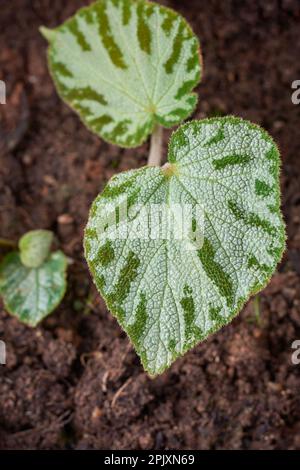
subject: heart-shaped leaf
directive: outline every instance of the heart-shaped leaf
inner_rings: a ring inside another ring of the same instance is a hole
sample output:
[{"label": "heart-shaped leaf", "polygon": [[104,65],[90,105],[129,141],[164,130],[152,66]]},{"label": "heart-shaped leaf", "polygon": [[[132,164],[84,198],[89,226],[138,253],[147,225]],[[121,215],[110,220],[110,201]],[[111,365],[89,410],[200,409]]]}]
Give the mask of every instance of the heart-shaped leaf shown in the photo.
[{"label": "heart-shaped leaf", "polygon": [[39,267],[27,267],[22,263],[20,253],[14,252],[9,253],[3,260],[0,265],[0,293],[3,298],[4,304],[7,311],[17,316],[19,320],[31,326],[36,326],[43,318],[54,310],[64,296],[66,288],[66,271],[67,263],[65,255],[60,251],[52,253]]},{"label": "heart-shaped leaf", "polygon": [[108,141],[126,147],[135,147],[142,143],[153,130],[155,123],[168,127],[176,125],[192,113],[197,101],[196,95],[191,92],[200,80],[201,64],[199,44],[190,27],[182,17],[173,11],[160,5],[141,0],[100,0],[90,6],[79,10],[76,15],[54,30],[41,28],[42,34],[48,39],[50,44],[48,55],[50,70],[59,93],[68,104],[77,111],[85,124],[93,131]]},{"label": "heart-shaped leaf", "polygon": [[[128,334],[138,353],[146,370],[152,375],[162,372],[177,357],[226,324],[237,314],[247,299],[266,285],[283,253],[285,242],[285,231],[280,209],[279,170],[279,153],[275,144],[265,131],[247,121],[232,117],[224,117],[191,122],[178,129],[171,138],[167,164],[162,168],[148,167],[119,174],[112,178],[102,193],[94,200],[85,234],[85,254],[96,284],[111,311]],[[179,218],[172,234],[166,222],[167,208],[188,207],[189,227],[182,238],[178,237]],[[160,205],[164,207],[161,218],[149,217],[153,208],[155,216]],[[196,239],[197,230],[202,235]]]}]

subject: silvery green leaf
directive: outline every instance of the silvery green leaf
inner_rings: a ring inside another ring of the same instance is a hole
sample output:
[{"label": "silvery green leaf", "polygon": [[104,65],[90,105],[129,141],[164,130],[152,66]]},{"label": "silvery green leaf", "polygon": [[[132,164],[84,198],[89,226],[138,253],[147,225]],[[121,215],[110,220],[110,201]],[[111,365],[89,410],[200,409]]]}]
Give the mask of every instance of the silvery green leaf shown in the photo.
[{"label": "silvery green leaf", "polygon": [[108,141],[126,147],[135,147],[142,143],[153,130],[156,123],[166,127],[171,127],[179,123],[193,112],[197,101],[196,95],[191,92],[200,80],[201,70],[201,58],[198,40],[185,20],[175,12],[158,4],[142,0],[100,0],[95,3],[78,11],[75,15],[60,26],[52,30],[41,28],[41,32],[49,41],[48,59],[50,70],[59,94],[77,112],[87,127]]},{"label": "silvery green leaf", "polygon": [[45,260],[48,257],[53,239],[53,234],[51,231],[39,229],[30,231],[23,235],[19,241],[20,258],[22,262],[25,266],[34,268],[40,266]]},{"label": "silvery green leaf", "polygon": [[[148,167],[122,173],[112,178],[104,190],[93,203],[85,233],[85,254],[95,282],[107,305],[129,336],[147,371],[152,375],[161,373],[179,356],[232,320],[252,294],[256,293],[266,285],[283,253],[285,242],[285,231],[280,209],[279,171],[280,159],[278,149],[269,135],[256,125],[235,117],[224,117],[186,123],[173,134],[169,146],[168,163],[162,167]],[[159,205],[169,208],[189,207],[190,227],[180,239],[178,219],[172,234],[161,219],[163,236],[157,234],[158,221],[151,219],[150,225],[156,235],[148,231],[150,213],[144,210]],[[201,236],[197,238],[197,230]]]},{"label": "silvery green leaf", "polygon": [[59,251],[50,254],[46,261],[38,267],[34,268],[25,267],[21,260],[19,252],[10,252],[0,264],[0,293],[3,299],[6,310],[14,315],[21,321],[31,326],[36,326],[41,320],[55,309],[65,294],[66,286],[66,271],[67,263],[65,255]]}]

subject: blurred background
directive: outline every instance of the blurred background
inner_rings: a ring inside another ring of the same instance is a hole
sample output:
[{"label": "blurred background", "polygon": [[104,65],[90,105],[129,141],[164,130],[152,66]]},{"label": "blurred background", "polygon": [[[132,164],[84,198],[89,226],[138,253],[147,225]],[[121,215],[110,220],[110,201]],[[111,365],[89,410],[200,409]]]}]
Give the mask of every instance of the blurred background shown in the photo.
[{"label": "blurred background", "polygon": [[[180,359],[163,375],[153,380],[147,377],[129,343],[94,288],[83,257],[82,238],[90,204],[109,178],[117,172],[146,165],[149,143],[135,150],[121,149],[105,143],[85,129],[77,117],[57,96],[46,66],[46,43],[37,31],[40,25],[54,27],[75,12],[77,8],[92,2],[77,0],[2,0],[0,11],[0,79],[6,82],[7,104],[0,106],[0,237],[16,240],[29,229],[44,228],[55,231],[57,245],[71,258],[68,290],[62,305],[35,330],[23,325],[0,308],[0,337],[7,345],[7,364],[0,367],[0,449],[300,449],[300,366],[292,363],[292,343],[300,337],[300,105],[292,103],[292,82],[300,79],[300,0],[215,0],[163,1],[157,2],[176,9],[190,22],[201,43],[204,62],[204,77],[198,88],[199,100],[194,118],[233,114],[249,119],[265,127],[278,143],[282,156],[282,175],[283,209],[288,235],[288,249],[270,284],[259,296],[256,311],[252,300],[232,323]],[[165,147],[170,136],[166,130]]]}]

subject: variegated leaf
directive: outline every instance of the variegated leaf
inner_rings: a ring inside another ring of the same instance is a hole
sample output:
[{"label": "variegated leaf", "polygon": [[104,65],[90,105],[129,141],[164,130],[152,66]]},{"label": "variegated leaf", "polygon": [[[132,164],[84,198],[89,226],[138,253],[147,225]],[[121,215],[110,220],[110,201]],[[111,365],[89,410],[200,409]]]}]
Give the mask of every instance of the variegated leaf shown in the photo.
[{"label": "variegated leaf", "polygon": [[55,309],[65,294],[66,286],[66,273],[67,261],[65,255],[60,251],[52,253],[39,267],[30,268],[24,265],[21,261],[20,253],[16,252],[9,253],[0,264],[0,293],[3,299],[6,310],[17,317],[21,321],[31,326],[36,326],[41,320]]},{"label": "variegated leaf", "polygon": [[[178,129],[173,135],[169,147],[168,164],[161,168],[149,167],[123,173],[113,177],[104,190],[94,201],[85,233],[85,255],[97,286],[106,301],[108,307],[128,334],[142,360],[145,369],[152,375],[160,373],[179,356],[230,321],[239,311],[248,298],[266,285],[282,255],[285,243],[285,231],[280,209],[279,170],[279,152],[274,142],[263,129],[239,118],[227,117],[191,122]],[[192,206],[192,225],[202,227],[203,245],[195,245],[193,231],[187,232],[187,237],[180,240],[168,233],[156,238],[144,237],[142,229],[150,222],[143,208],[151,204]],[[194,209],[199,206],[203,209],[203,218],[194,215]],[[129,214],[126,219],[123,208],[125,202]],[[118,208],[114,224],[113,213]]]},{"label": "variegated leaf", "polygon": [[190,115],[194,109],[197,101],[196,95],[191,92],[200,80],[201,68],[201,60],[198,40],[185,20],[175,12],[161,5],[142,0],[100,0],[95,3],[78,11],[76,15],[60,26],[52,30],[41,28],[41,32],[49,41],[48,57],[50,70],[58,91],[62,98],[79,113],[80,117],[89,128],[107,141],[126,147],[135,147],[142,143],[153,130],[156,123],[166,127],[172,127]]}]

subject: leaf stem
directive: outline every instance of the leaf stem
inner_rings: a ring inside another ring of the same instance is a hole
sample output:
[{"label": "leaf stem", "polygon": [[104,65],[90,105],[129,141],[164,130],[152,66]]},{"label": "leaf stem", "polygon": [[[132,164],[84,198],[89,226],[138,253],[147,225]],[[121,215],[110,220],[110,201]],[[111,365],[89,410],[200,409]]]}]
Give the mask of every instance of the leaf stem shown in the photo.
[{"label": "leaf stem", "polygon": [[0,246],[3,246],[9,248],[15,248],[17,247],[17,243],[11,240],[6,239],[2,238],[0,238]]},{"label": "leaf stem", "polygon": [[260,307],[260,296],[258,294],[254,297],[253,302],[253,307],[255,318],[256,321],[259,326],[261,322]]},{"label": "leaf stem", "polygon": [[162,154],[162,144],[163,130],[162,126],[157,125],[153,132],[151,136],[150,146],[150,150],[148,158],[148,163],[147,161],[148,166],[160,166],[161,162]]}]

